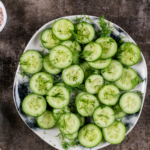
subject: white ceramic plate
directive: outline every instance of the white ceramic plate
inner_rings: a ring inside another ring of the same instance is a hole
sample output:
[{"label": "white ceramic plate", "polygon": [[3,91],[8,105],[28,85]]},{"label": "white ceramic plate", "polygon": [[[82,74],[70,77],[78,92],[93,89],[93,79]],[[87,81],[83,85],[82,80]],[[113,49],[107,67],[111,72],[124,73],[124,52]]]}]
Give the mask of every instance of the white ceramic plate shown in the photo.
[{"label": "white ceramic plate", "polygon": [[[19,65],[18,66],[14,82],[13,95],[14,93],[14,103],[15,101],[16,108],[20,116],[29,128],[34,132],[46,142],[52,146],[60,150],[63,150],[61,145],[58,139],[58,137],[56,137],[59,133],[59,131],[57,127],[55,127],[49,130],[45,130],[41,129],[37,126],[35,118],[25,115],[20,108],[21,104],[21,102],[25,96],[29,93],[30,93],[29,84],[29,80],[26,76],[23,80],[22,77],[18,72],[22,72],[22,71]],[[138,64],[137,64],[131,67],[134,68],[134,69],[142,79],[146,79],[144,81],[134,88],[134,90],[138,90],[144,93],[142,99],[142,105],[141,109],[138,113],[131,115],[127,115],[123,118],[123,122],[125,125],[127,130],[126,135],[131,131],[136,124],[140,116],[143,106],[146,92],[147,80],[147,68],[145,60],[143,54]],[[40,46],[41,42],[40,41],[40,36],[43,30],[48,29],[46,28],[51,28],[55,20],[53,20],[42,26],[33,36],[26,47],[24,51],[32,49],[34,49],[40,52],[42,52],[42,48]],[[135,41],[121,28],[112,22],[111,25],[114,29],[111,35],[116,41],[119,41],[121,36],[126,37],[122,40],[135,43]],[[93,148],[87,148],[83,147],[80,145],[75,148],[70,148],[70,150],[94,150],[102,148],[110,144],[108,142],[102,141],[99,145]],[[89,17],[92,19],[92,24],[97,32],[98,30],[99,32],[100,28],[98,22],[98,17],[92,16]],[[69,19],[73,22],[75,23],[76,16],[70,16],[66,17],[63,17]],[[47,50],[44,52],[46,53],[49,51]],[[77,16],[80,17],[80,15]]]},{"label": "white ceramic plate", "polygon": [[7,19],[7,15],[6,10],[4,5],[0,0],[0,7],[2,8],[3,12],[4,19],[2,25],[0,27],[0,33],[2,31],[6,24]]}]

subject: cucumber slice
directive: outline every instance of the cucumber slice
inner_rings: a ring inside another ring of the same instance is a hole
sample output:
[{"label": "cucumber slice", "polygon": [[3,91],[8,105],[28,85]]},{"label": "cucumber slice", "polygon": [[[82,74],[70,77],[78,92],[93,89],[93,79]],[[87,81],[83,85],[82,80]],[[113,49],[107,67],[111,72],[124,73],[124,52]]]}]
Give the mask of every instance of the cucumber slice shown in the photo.
[{"label": "cucumber slice", "polygon": [[81,95],[77,101],[76,103],[76,107],[79,114],[86,117],[91,116],[92,116],[95,109],[99,106],[99,102],[95,96],[91,94],[86,93],[82,95]]},{"label": "cucumber slice", "polygon": [[62,72],[62,76],[63,80],[67,85],[71,86],[75,86],[77,84],[81,84],[83,82],[84,78],[84,73],[81,67],[77,65],[73,65],[69,67],[64,69]]},{"label": "cucumber slice", "polygon": [[45,98],[42,96],[40,96],[36,94],[30,94],[28,95],[24,98],[24,99],[22,103],[22,108],[23,112],[30,116],[36,117],[42,115],[46,110],[47,104]]},{"label": "cucumber slice", "polygon": [[103,55],[102,53],[101,59],[107,59],[112,57],[116,54],[117,50],[117,44],[115,40],[113,38],[109,37],[101,37],[99,38],[95,41],[95,42],[101,45],[101,46],[103,50]]},{"label": "cucumber slice", "polygon": [[51,51],[49,56],[49,60],[52,65],[57,68],[62,69],[67,67],[71,65],[72,64],[73,56],[71,50],[67,47],[63,45],[61,45],[54,47]]},{"label": "cucumber slice", "polygon": [[43,65],[43,59],[41,54],[35,50],[29,50],[25,52],[21,55],[20,60],[20,66],[23,71],[29,74],[33,74],[38,72],[42,69]]},{"label": "cucumber slice", "polygon": [[46,98],[49,105],[54,108],[62,108],[68,105],[69,101],[70,95],[69,91],[64,87],[62,86],[53,86],[47,93]]},{"label": "cucumber slice", "polygon": [[115,120],[115,114],[112,108],[108,107],[109,106],[101,107],[101,106],[97,108],[96,109],[93,114],[93,119],[96,125],[101,128],[105,128],[110,126],[111,125],[112,125]]},{"label": "cucumber slice", "polygon": [[135,70],[129,67],[125,67],[127,68],[124,68],[122,77],[118,80],[115,82],[115,85],[120,89],[126,91],[128,91],[132,89],[137,85],[138,85],[138,84],[140,81],[140,79],[136,72],[134,71]]},{"label": "cucumber slice", "polygon": [[30,80],[30,84],[29,85],[32,91],[37,94],[40,95],[45,95],[48,91],[53,85],[53,79],[51,75],[50,74],[43,72],[39,72],[41,73],[37,73],[32,76]]},{"label": "cucumber slice", "polygon": [[37,118],[37,123],[39,127],[45,129],[49,129],[53,127],[54,127],[55,123],[55,121],[53,117],[52,112],[48,110],[46,110],[45,113],[38,117]]},{"label": "cucumber slice", "polygon": [[80,114],[76,113],[76,116],[79,118],[80,122],[80,127],[82,127],[85,123],[85,117],[81,116]]},{"label": "cucumber slice", "polygon": [[102,131],[104,138],[106,141],[112,144],[118,144],[122,142],[124,140],[125,136],[126,129],[123,123],[118,121],[115,121],[112,125],[106,128],[103,128]]},{"label": "cucumber slice", "polygon": [[104,69],[108,67],[109,67],[109,66],[111,62],[111,58],[107,59],[99,59],[95,61],[91,62],[88,62],[88,64],[92,67],[96,69]]},{"label": "cucumber slice", "polygon": [[95,69],[89,66],[87,62],[86,61],[81,64],[80,65],[84,72],[84,78],[87,79],[87,77],[93,74],[100,74],[100,70]]},{"label": "cucumber slice", "polygon": [[84,126],[80,129],[78,136],[78,139],[81,145],[87,147],[91,148],[96,146],[101,142],[102,138],[102,133],[101,131],[96,125],[92,124],[88,124]]},{"label": "cucumber slice", "polygon": [[109,66],[110,67],[104,68],[106,69],[101,70],[101,73],[105,80],[110,81],[115,81],[121,78],[121,77],[123,73],[123,68],[122,64],[118,61],[116,60],[112,60]]},{"label": "cucumber slice", "polygon": [[77,132],[80,126],[80,122],[78,118],[75,114],[71,113],[67,113],[62,115],[61,115],[58,121],[58,127],[60,131],[64,134],[73,134]]},{"label": "cucumber slice", "polygon": [[67,40],[70,38],[71,38],[72,34],[72,33],[74,30],[74,26],[72,22],[70,20],[66,19],[60,19],[58,20],[53,24],[52,31],[55,36],[60,40],[64,40],[62,41]]},{"label": "cucumber slice", "polygon": [[79,43],[75,41],[67,40],[69,41],[65,41],[60,44],[67,46],[68,47],[69,47],[73,54],[73,63],[76,64],[79,62],[79,55],[80,57],[79,53],[81,52],[81,47]]},{"label": "cucumber slice", "polygon": [[137,94],[133,92],[127,92],[123,94],[120,99],[119,104],[119,105],[122,110],[123,111],[128,114],[133,114],[139,111],[141,107],[142,103],[141,99],[138,94]]},{"label": "cucumber slice", "polygon": [[41,35],[41,42],[44,47],[48,49],[51,49],[56,46],[60,44],[62,42],[60,40],[55,37],[55,35],[53,35],[52,30],[53,29],[49,28],[45,30],[44,30]]},{"label": "cucumber slice", "polygon": [[102,49],[100,45],[94,42],[91,42],[87,44],[84,48],[83,53],[82,51],[83,57],[86,61],[94,61],[100,58],[102,54]]},{"label": "cucumber slice", "polygon": [[100,102],[106,105],[110,105],[108,106],[114,105],[118,102],[120,94],[120,92],[118,88],[114,85],[112,84],[108,84],[110,85],[104,85],[100,90],[98,94],[98,99],[99,97]]},{"label": "cucumber slice", "polygon": [[68,40],[63,42],[62,41],[61,45],[65,45],[65,46],[69,47],[72,52],[81,52],[81,47],[79,43],[76,41]]},{"label": "cucumber slice", "polygon": [[67,106],[65,107],[64,107],[60,109],[53,109],[52,113],[55,120],[56,122],[58,120],[61,115],[65,113],[69,113],[70,112],[70,108]]},{"label": "cucumber slice", "polygon": [[141,57],[141,52],[138,46],[132,43],[128,42],[123,44],[122,44],[119,49],[117,53],[117,57],[118,59],[123,65],[130,66],[134,65],[139,62],[139,61]]},{"label": "cucumber slice", "polygon": [[57,74],[61,72],[61,69],[53,67],[49,60],[49,54],[44,57],[43,66],[46,71],[47,72],[51,74]]},{"label": "cucumber slice", "polygon": [[77,101],[81,95],[85,94],[87,92],[81,92],[76,96],[75,101],[75,105],[77,105]]},{"label": "cucumber slice", "polygon": [[65,135],[66,138],[70,140],[73,140],[77,138],[78,136],[78,132],[73,133],[75,134],[69,134]]},{"label": "cucumber slice", "polygon": [[100,88],[104,85],[104,80],[102,76],[100,75],[92,75],[88,77],[85,82],[85,89],[86,89],[88,93],[94,94],[98,93]]},{"label": "cucumber slice", "polygon": [[116,119],[120,119],[124,117],[126,114],[126,113],[122,111],[118,103],[117,104],[113,106],[113,109],[115,113],[115,117]]},{"label": "cucumber slice", "polygon": [[92,25],[88,23],[84,22],[80,22],[82,23],[78,23],[75,27],[75,33],[73,34],[76,41],[82,44],[86,44],[90,42],[94,39],[95,33],[95,31]]}]

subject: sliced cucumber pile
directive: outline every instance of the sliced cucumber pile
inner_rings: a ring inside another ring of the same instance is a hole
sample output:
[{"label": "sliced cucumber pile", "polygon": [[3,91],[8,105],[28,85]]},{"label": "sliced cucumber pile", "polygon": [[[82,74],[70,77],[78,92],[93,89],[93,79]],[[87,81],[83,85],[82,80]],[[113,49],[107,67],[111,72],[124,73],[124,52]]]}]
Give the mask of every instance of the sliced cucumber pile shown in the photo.
[{"label": "sliced cucumber pile", "polygon": [[77,132],[80,126],[80,122],[79,119],[75,114],[71,113],[67,113],[62,115],[61,115],[58,121],[58,127],[60,131],[64,134],[73,134]]},{"label": "sliced cucumber pile", "polygon": [[119,47],[121,48],[118,49],[117,56],[118,60],[124,65],[127,66],[131,66],[139,62],[139,61],[141,57],[141,52],[138,46],[132,43],[128,42],[126,43],[125,43]]},{"label": "sliced cucumber pile", "polygon": [[87,92],[81,92],[78,94],[77,95],[75,99],[75,105],[77,105],[77,101],[81,95],[85,94]]},{"label": "sliced cucumber pile", "polygon": [[43,113],[45,114],[40,115],[42,116],[37,117],[37,123],[39,127],[44,129],[48,129],[52,128],[55,124],[55,121],[51,111],[49,110],[47,110]]},{"label": "sliced cucumber pile", "polygon": [[127,92],[123,94],[120,99],[119,104],[119,105],[123,112],[127,113],[128,114],[132,114],[138,112],[140,110],[142,103],[141,99],[137,93],[131,92]]},{"label": "sliced cucumber pile", "polygon": [[104,84],[104,80],[102,76],[100,75],[92,75],[88,77],[85,82],[85,87],[87,91],[88,92],[92,94],[94,94],[98,93],[100,89]]},{"label": "sliced cucumber pile", "polygon": [[70,20],[66,19],[60,19],[58,20],[53,24],[52,31],[55,36],[60,40],[69,40],[67,39],[71,38],[72,34],[72,31],[74,31],[74,26],[72,22]]},{"label": "sliced cucumber pile", "polygon": [[54,34],[52,33],[52,29],[50,28],[45,30],[44,30],[42,34],[41,35],[41,41],[43,46],[48,49],[51,49],[56,46],[60,44],[62,42],[60,40],[56,38]]},{"label": "sliced cucumber pile", "polygon": [[111,58],[107,58],[109,59],[99,59],[95,61],[89,62],[88,63],[90,66],[96,69],[104,69],[108,67],[109,67],[109,66],[111,62]]},{"label": "sliced cucumber pile", "polygon": [[52,114],[56,122],[58,120],[61,115],[65,113],[69,113],[70,112],[70,108],[67,106],[65,107],[57,109],[59,108],[56,109],[55,107],[52,111]]},{"label": "sliced cucumber pile", "polygon": [[75,134],[66,134],[65,137],[70,140],[73,140],[77,138],[78,136],[78,132],[73,133]]},{"label": "sliced cucumber pile", "polygon": [[81,50],[81,48],[80,44],[76,41],[67,40],[67,41],[62,42],[61,44],[66,46],[69,47],[73,54],[73,64],[78,64],[79,63],[79,59]]},{"label": "sliced cucumber pile", "polygon": [[36,117],[41,115],[46,111],[47,105],[46,101],[44,97],[36,94],[30,94],[28,95],[24,98],[24,99],[22,103],[22,109],[24,112],[25,113],[30,116]]},{"label": "sliced cucumber pile", "polygon": [[[118,47],[120,43],[111,37],[104,31],[110,27],[106,21],[101,17],[98,23],[104,23],[99,32],[95,30],[92,24],[81,20],[78,17],[75,25],[70,20],[62,18],[55,22],[52,27],[44,30],[41,35],[41,42],[46,49],[50,50],[43,59],[42,55],[37,50],[29,50],[23,53],[20,59],[20,66],[23,72],[23,73],[32,74],[30,78],[29,85],[33,93],[26,96],[22,102],[21,107],[24,113],[28,115],[36,118],[38,127],[45,129],[50,129],[56,125],[59,129],[63,138],[61,140],[61,144],[65,144],[64,139],[71,140],[67,144],[72,142],[74,144],[79,141],[82,146],[91,148],[97,146],[102,140],[102,136],[108,142],[112,144],[118,144],[123,141],[126,131],[124,124],[116,120],[123,118],[127,114],[133,114],[139,111],[142,105],[141,98],[134,92],[130,92],[135,86],[139,84],[140,79],[136,72],[133,68],[127,67],[134,65],[140,61],[141,56],[141,52],[138,46],[132,43],[127,42]],[[51,108],[46,108],[48,104]],[[97,35],[102,35],[98,37]]]},{"label": "sliced cucumber pile", "polygon": [[103,49],[103,53],[101,57],[101,59],[107,59],[112,57],[116,54],[117,50],[117,44],[115,40],[113,38],[109,37],[102,37],[98,38],[95,42],[96,42],[101,45],[102,49]]},{"label": "sliced cucumber pile", "polygon": [[138,85],[138,84],[140,81],[140,79],[136,72],[134,71],[135,70],[129,67],[127,67],[123,69],[123,74],[120,79],[115,82],[115,85],[121,90],[128,91],[132,89],[137,85]]},{"label": "sliced cucumber pile", "polygon": [[102,133],[100,129],[100,127],[99,129],[96,125],[92,124],[88,124],[84,126],[80,129],[78,137],[78,139],[81,145],[91,148],[91,147],[95,147],[96,146],[101,142],[102,138]]},{"label": "sliced cucumber pile", "polygon": [[100,74],[100,70],[96,69],[93,68],[89,66],[89,65],[86,61],[81,64],[80,65],[84,72],[84,77],[86,80],[88,76],[95,74]]},{"label": "sliced cucumber pile", "polygon": [[93,119],[96,125],[101,128],[105,128],[110,126],[115,120],[115,114],[112,108],[108,107],[109,106],[101,107],[101,106],[99,107],[95,110],[93,115]]},{"label": "sliced cucumber pile", "polygon": [[67,47],[63,45],[59,45],[55,47],[51,50],[51,51],[49,55],[49,60],[52,65],[53,66],[60,69],[63,69],[71,65],[73,60],[73,55],[70,49]]},{"label": "sliced cucumber pile", "polygon": [[109,67],[106,68],[101,70],[101,73],[105,80],[110,81],[115,81],[121,78],[121,77],[123,73],[123,68],[122,64],[118,61],[116,60],[112,60],[109,66]]},{"label": "sliced cucumber pile", "polygon": [[113,106],[113,109],[115,113],[115,117],[116,119],[120,119],[124,117],[126,114],[127,113],[123,112],[118,103],[117,104]]},{"label": "sliced cucumber pile", "polygon": [[53,85],[53,79],[51,75],[47,73],[43,72],[39,72],[41,73],[37,73],[32,76],[30,80],[30,87],[33,92],[39,95],[46,95],[46,94],[48,91]]},{"label": "sliced cucumber pile", "polygon": [[40,71],[41,71],[41,70],[43,66],[43,58],[42,56],[38,51],[34,50],[29,50],[25,52],[24,52],[20,58],[20,66],[23,71],[29,74],[34,74]]},{"label": "sliced cucumber pile", "polygon": [[49,105],[54,108],[62,108],[68,105],[69,101],[70,95],[69,91],[64,87],[62,86],[53,86],[47,93],[46,98]]},{"label": "sliced cucumber pile", "polygon": [[67,85],[74,86],[78,84],[81,84],[83,82],[84,78],[84,74],[83,70],[80,66],[76,65],[73,65],[69,67],[64,69],[62,72],[62,76],[63,80]]},{"label": "sliced cucumber pile", "polygon": [[80,122],[80,127],[82,127],[85,123],[85,117],[80,115],[81,114],[76,113],[76,116],[79,118]]},{"label": "sliced cucumber pile", "polygon": [[49,58],[49,54],[45,56],[43,62],[43,67],[47,73],[51,74],[55,74],[53,75],[60,73],[61,71],[61,69],[57,68],[56,68],[50,63]]},{"label": "sliced cucumber pile", "polygon": [[125,137],[126,130],[125,126],[122,122],[116,121],[112,124],[112,125],[106,128],[103,128],[102,130],[104,138],[106,141],[112,144],[118,144],[122,142]]},{"label": "sliced cucumber pile", "polygon": [[91,61],[89,62],[94,61],[100,58],[102,54],[102,49],[100,45],[95,42],[91,42],[85,46],[82,54],[84,59],[87,61]]},{"label": "sliced cucumber pile", "polygon": [[104,85],[99,91],[98,95],[100,102],[106,105],[110,106],[115,105],[118,101],[120,96],[120,92],[118,88],[114,85],[112,84],[108,84],[110,85]]},{"label": "sliced cucumber pile", "polygon": [[91,116],[92,116],[94,111],[99,105],[98,99],[93,95],[88,93],[86,93],[82,95],[77,99],[76,103],[76,107],[79,114],[86,117]]},{"label": "sliced cucumber pile", "polygon": [[75,27],[75,33],[73,35],[76,41],[82,44],[86,44],[90,42],[94,39],[95,33],[95,31],[92,25],[88,23],[84,22],[80,22],[82,23],[78,23]]}]

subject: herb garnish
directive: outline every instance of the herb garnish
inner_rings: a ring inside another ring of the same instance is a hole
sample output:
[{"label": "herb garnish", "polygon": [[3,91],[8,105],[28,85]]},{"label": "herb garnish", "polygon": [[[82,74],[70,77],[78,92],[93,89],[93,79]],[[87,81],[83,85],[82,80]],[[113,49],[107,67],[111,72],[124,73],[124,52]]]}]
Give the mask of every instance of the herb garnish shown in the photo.
[{"label": "herb garnish", "polygon": [[23,71],[24,72],[18,72],[22,77],[23,80],[25,76],[29,78],[30,78],[30,75]]},{"label": "herb garnish", "polygon": [[38,45],[42,48],[42,52],[45,52],[46,49],[42,44]]},{"label": "herb garnish", "polygon": [[60,133],[55,137],[58,137],[61,144],[64,150],[68,150],[70,146],[71,147],[74,147],[78,145],[79,143],[76,139],[74,140],[69,140],[69,142],[66,141],[65,138],[64,134]]},{"label": "herb garnish", "polygon": [[77,23],[85,21],[84,22],[90,21],[90,23],[92,23],[92,19],[88,16],[86,16],[83,14],[79,17],[77,17],[77,15],[75,20]]},{"label": "herb garnish", "polygon": [[81,91],[79,90],[86,91],[84,84],[80,84],[76,83],[76,84],[73,85],[75,86],[70,86],[66,84],[65,85],[65,86],[70,92]]},{"label": "herb garnish", "polygon": [[101,31],[97,33],[99,36],[104,37],[108,37],[111,33],[113,31],[113,27],[110,26],[110,22],[106,22],[103,14],[102,17],[99,17],[99,24],[101,28]]}]

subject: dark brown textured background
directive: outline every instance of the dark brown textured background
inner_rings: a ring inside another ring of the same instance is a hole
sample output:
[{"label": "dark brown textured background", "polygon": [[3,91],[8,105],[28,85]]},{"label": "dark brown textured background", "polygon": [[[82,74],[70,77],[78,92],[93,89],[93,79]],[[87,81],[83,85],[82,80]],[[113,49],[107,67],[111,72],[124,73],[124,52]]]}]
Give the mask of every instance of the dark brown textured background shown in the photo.
[{"label": "dark brown textured background", "polygon": [[[8,18],[6,26],[2,32],[0,32],[0,149],[3,150],[56,150],[42,140],[29,129],[24,123],[19,116],[16,110],[13,99],[13,94],[12,90],[15,73],[19,60],[20,56],[31,37],[41,26],[50,21],[59,17],[70,15],[85,14],[97,16],[105,15],[106,19],[111,20],[120,26],[131,35],[132,38],[136,41],[145,57],[147,63],[148,71],[150,68],[150,0],[2,0],[7,10]],[[149,83],[148,85],[147,92],[144,107],[140,118],[137,124],[134,129],[130,133],[121,144],[112,146],[111,145],[102,150],[150,150],[150,96],[149,92],[150,88]]]}]

